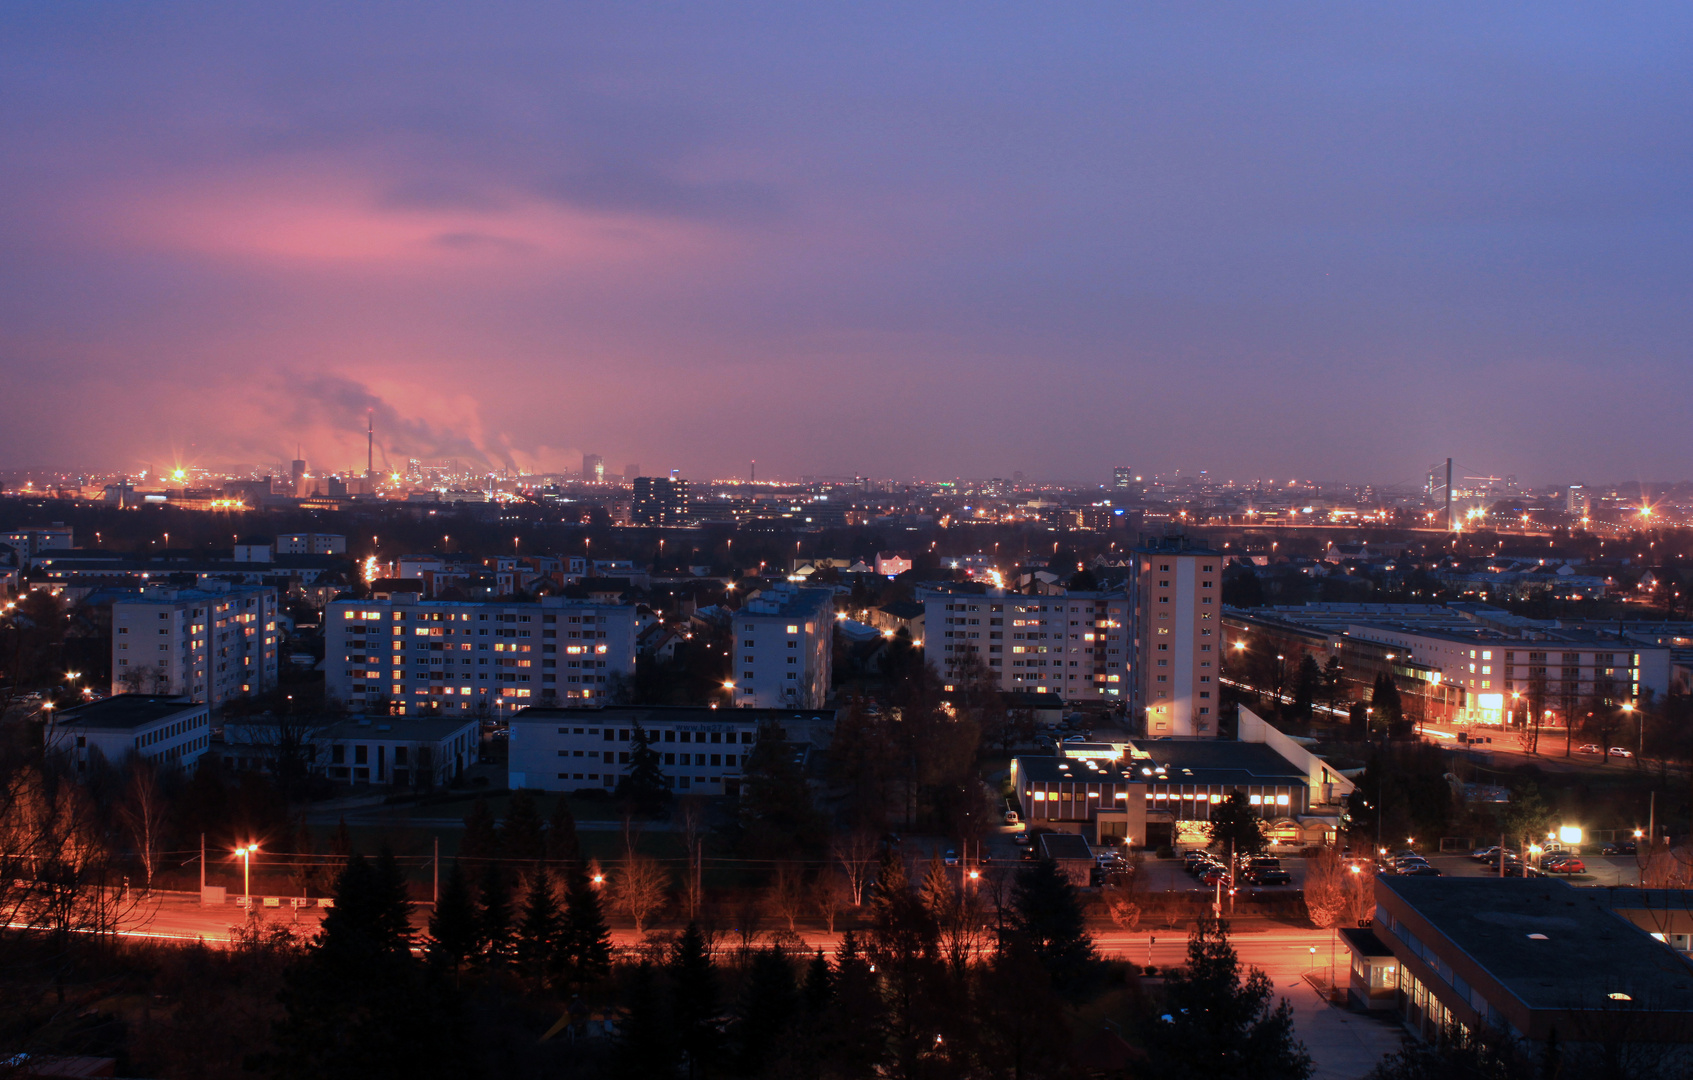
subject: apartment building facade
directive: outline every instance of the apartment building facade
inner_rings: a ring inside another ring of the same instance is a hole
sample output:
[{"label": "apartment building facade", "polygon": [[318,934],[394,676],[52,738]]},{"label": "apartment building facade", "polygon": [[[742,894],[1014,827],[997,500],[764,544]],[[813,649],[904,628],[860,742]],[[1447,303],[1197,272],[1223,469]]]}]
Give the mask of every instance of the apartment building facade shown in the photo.
[{"label": "apartment building facade", "polygon": [[678,793],[738,796],[746,765],[761,730],[770,727],[780,728],[784,741],[797,747],[828,743],[833,731],[835,711],[752,708],[723,710],[692,706],[666,707],[613,706],[602,708],[525,708],[510,721],[509,787],[556,791],[614,788],[628,770],[637,726],[645,732],[650,747],[658,756],[665,783]]},{"label": "apartment building facade", "polygon": [[636,613],[634,607],[547,596],[535,602],[434,601],[412,593],[396,593],[383,600],[336,600],[325,612],[326,695],[356,711],[374,709],[406,716],[426,713],[504,712],[547,701],[602,701],[608,694],[610,680],[633,673],[636,649]]},{"label": "apartment building facade", "polygon": [[1133,714],[1144,717],[1148,737],[1216,737],[1218,730],[1223,555],[1183,536],[1148,537],[1132,551],[1130,593],[1134,608],[1134,645],[1138,674],[1134,684]]},{"label": "apartment building facade", "polygon": [[782,581],[762,591],[746,603],[733,617],[735,667],[730,681],[737,708],[777,708],[822,709],[832,680],[833,590],[801,588]]},{"label": "apartment building facade", "polygon": [[965,658],[972,656],[1000,690],[1058,694],[1066,701],[1126,701],[1132,670],[1131,605],[1123,591],[1073,591],[1059,595],[1025,595],[994,589],[977,592],[939,588],[922,591],[926,648],[944,679],[955,679]]},{"label": "apartment building facade", "polygon": [[216,707],[231,698],[262,694],[278,684],[277,591],[270,587],[182,588],[153,586],[113,604],[113,695],[129,691],[177,696]]}]

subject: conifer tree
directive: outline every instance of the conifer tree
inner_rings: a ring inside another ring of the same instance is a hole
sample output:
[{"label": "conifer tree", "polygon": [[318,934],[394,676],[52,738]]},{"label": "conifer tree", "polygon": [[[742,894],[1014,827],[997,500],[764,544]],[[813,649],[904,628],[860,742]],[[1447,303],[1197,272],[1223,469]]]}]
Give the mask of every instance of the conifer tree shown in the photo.
[{"label": "conifer tree", "polygon": [[791,963],[780,949],[766,948],[754,953],[737,1008],[734,1028],[736,1064],[743,1075],[757,1076],[762,1074],[774,1056],[794,1017],[796,987]]},{"label": "conifer tree", "polygon": [[562,920],[549,877],[539,869],[531,875],[525,895],[522,914],[518,922],[515,949],[516,958],[524,973],[539,987],[556,966]]},{"label": "conifer tree", "polygon": [[1051,858],[1044,858],[1019,870],[1014,881],[1011,898],[1010,932],[1025,943],[1061,990],[1076,993],[1092,972],[1096,957],[1076,888]]},{"label": "conifer tree", "polygon": [[675,1077],[678,1052],[674,1029],[651,962],[643,961],[631,974],[626,1000],[625,1016],[618,1034],[614,1074],[620,1080],[647,1080]]},{"label": "conifer tree", "polygon": [[580,872],[583,856],[575,821],[566,796],[561,793],[556,798],[547,826],[545,842],[547,859],[561,875],[562,880],[569,881],[570,875]]},{"label": "conifer tree", "polygon": [[832,1003],[835,994],[834,973],[824,952],[819,948],[808,963],[801,994],[807,1013],[814,1019],[823,1015]]},{"label": "conifer tree", "polygon": [[719,1037],[714,1023],[718,1010],[716,972],[698,923],[690,922],[672,953],[669,968],[673,991],[672,1020],[690,1077],[700,1077],[713,1066],[719,1054]]},{"label": "conifer tree", "polygon": [[430,938],[426,950],[430,962],[438,968],[456,973],[476,951],[480,934],[476,906],[472,898],[467,880],[459,863],[455,860],[451,866],[438,903],[430,917],[428,926]]},{"label": "conifer tree", "polygon": [[459,856],[466,864],[467,872],[474,876],[480,876],[487,860],[499,857],[499,838],[496,820],[485,798],[478,797],[464,820],[464,831],[460,841]]},{"label": "conifer tree", "polygon": [[486,964],[491,967],[500,967],[509,960],[512,946],[513,903],[509,878],[503,866],[497,862],[487,862],[484,867],[480,888],[478,912],[479,945]]},{"label": "conifer tree", "polygon": [[629,802],[636,812],[645,815],[658,814],[670,797],[670,792],[665,782],[659,755],[651,749],[649,736],[637,721],[632,732],[632,745],[627,773],[620,780],[617,787],[617,796]]},{"label": "conifer tree", "polygon": [[499,853],[508,860],[539,860],[545,856],[544,827],[533,797],[528,791],[519,789],[511,797],[504,820],[499,829]]},{"label": "conifer tree", "polygon": [[559,961],[565,979],[579,987],[602,979],[610,971],[610,936],[604,918],[599,891],[585,874],[578,873],[571,876],[567,895]]}]

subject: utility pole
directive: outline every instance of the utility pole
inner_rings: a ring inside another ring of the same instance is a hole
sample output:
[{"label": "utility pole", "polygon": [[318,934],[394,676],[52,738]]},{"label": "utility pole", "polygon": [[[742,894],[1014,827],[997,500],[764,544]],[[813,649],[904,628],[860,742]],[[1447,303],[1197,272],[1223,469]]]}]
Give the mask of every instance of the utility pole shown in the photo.
[{"label": "utility pole", "polygon": [[206,858],[205,835],[203,832],[200,836],[200,886],[203,898],[206,887]]},{"label": "utility pole", "polygon": [[439,894],[439,839],[437,835],[434,839],[432,867],[432,907],[438,908]]},{"label": "utility pole", "polygon": [[1452,460],[1449,456],[1445,461],[1445,529],[1449,532],[1452,528]]}]

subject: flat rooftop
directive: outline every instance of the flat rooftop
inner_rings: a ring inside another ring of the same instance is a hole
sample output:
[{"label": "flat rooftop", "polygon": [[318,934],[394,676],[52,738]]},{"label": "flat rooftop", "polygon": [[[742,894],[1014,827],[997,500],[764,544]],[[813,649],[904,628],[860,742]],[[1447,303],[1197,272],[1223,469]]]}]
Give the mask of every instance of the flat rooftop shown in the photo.
[{"label": "flat rooftop", "polygon": [[[1435,878],[1382,876],[1376,879],[1377,888],[1388,890],[1428,921],[1449,942],[1427,942],[1439,950],[1457,946],[1532,1009],[1607,1008],[1606,993],[1624,992],[1646,1011],[1693,1012],[1693,965],[1611,910],[1599,890],[1578,889],[1561,880],[1509,878]],[[1375,932],[1385,940],[1391,930],[1378,924]]]},{"label": "flat rooftop", "polygon": [[704,706],[529,706],[512,715],[511,722],[541,722],[640,723],[644,728],[680,724],[709,724],[807,722],[832,722],[837,714],[834,709],[802,710],[783,708],[743,708],[715,709]]},{"label": "flat rooftop", "polygon": [[205,710],[207,705],[193,703],[181,696],[126,693],[67,709],[57,715],[55,723],[59,725],[73,724],[88,728],[115,730],[133,730],[191,710]]},{"label": "flat rooftop", "polygon": [[[1039,755],[1018,757],[1023,779],[1040,783],[1072,780],[1130,782],[1179,785],[1252,786],[1256,785],[1305,786],[1310,778],[1267,744],[1203,739],[1190,740],[1170,739],[1166,740],[1135,740],[1129,745],[1148,757],[1125,757],[1118,760],[1075,758]],[[1064,744],[1079,752],[1108,747],[1106,743]]]}]

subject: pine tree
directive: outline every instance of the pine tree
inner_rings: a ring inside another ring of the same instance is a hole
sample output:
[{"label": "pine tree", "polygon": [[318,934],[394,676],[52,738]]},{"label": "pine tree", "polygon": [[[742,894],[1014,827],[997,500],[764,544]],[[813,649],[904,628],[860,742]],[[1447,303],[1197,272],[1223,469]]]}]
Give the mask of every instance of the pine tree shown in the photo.
[{"label": "pine tree", "polygon": [[1271,1009],[1272,983],[1260,969],[1250,969],[1243,979],[1238,958],[1229,941],[1227,924],[1205,915],[1190,937],[1186,967],[1170,972],[1165,985],[1165,1021],[1152,1027],[1153,1068],[1147,1073],[1177,1080],[1306,1080],[1312,1072],[1311,1058],[1294,1036],[1291,1007],[1285,999]]},{"label": "pine tree", "polygon": [[1207,829],[1210,843],[1226,853],[1230,851],[1237,855],[1250,855],[1263,851],[1267,843],[1262,816],[1250,804],[1246,795],[1237,789],[1220,803],[1211,807]]},{"label": "pine tree", "polygon": [[855,933],[850,930],[844,934],[835,956],[832,999],[821,1020],[818,1038],[819,1056],[836,1064],[842,1076],[865,1077],[879,1075],[887,1057],[887,1011],[879,980]]},{"label": "pine tree", "polygon": [[456,973],[476,951],[479,937],[479,930],[476,906],[472,899],[468,883],[457,860],[451,866],[439,901],[430,917],[428,926],[430,938],[426,950],[430,962],[439,968]]},{"label": "pine tree", "polygon": [[491,967],[503,966],[510,958],[512,941],[513,905],[510,882],[504,867],[499,862],[488,862],[484,866],[480,889],[478,912],[479,943],[486,964]]},{"label": "pine tree", "polygon": [[487,861],[498,857],[500,853],[499,837],[496,820],[485,798],[478,797],[464,820],[464,831],[460,842],[459,857],[465,862],[468,874],[478,875],[482,872]]},{"label": "pine tree", "polygon": [[808,1015],[814,1019],[823,1015],[833,1002],[835,992],[834,973],[824,952],[819,948],[808,964],[801,994]]},{"label": "pine tree", "polygon": [[643,727],[637,721],[632,732],[632,746],[627,774],[620,779],[617,788],[618,797],[628,801],[637,813],[651,815],[658,813],[670,798],[658,753],[651,749],[649,738]]},{"label": "pine tree", "polygon": [[599,891],[585,874],[578,873],[571,876],[567,896],[559,960],[565,979],[577,986],[587,985],[605,977],[610,969],[610,937],[604,918]]},{"label": "pine tree", "polygon": [[1014,881],[1011,898],[1010,932],[1027,946],[1060,989],[1071,994],[1078,993],[1094,970],[1096,957],[1076,888],[1051,858],[1043,858],[1019,870]]},{"label": "pine tree", "polygon": [[538,870],[532,874],[525,896],[522,914],[518,923],[515,949],[516,959],[527,976],[539,987],[556,968],[562,919],[548,874]]},{"label": "pine tree", "polygon": [[527,791],[519,789],[512,796],[499,831],[500,854],[506,859],[521,860],[539,860],[545,856],[545,848],[543,824],[532,795]]},{"label": "pine tree", "polygon": [[321,931],[304,958],[287,973],[281,999],[285,1012],[276,1029],[276,1054],[266,1064],[282,1080],[347,1080],[375,1075],[402,1075],[428,1078],[461,1076],[465,1068],[455,1004],[442,988],[426,978],[410,950],[411,936],[405,879],[386,850],[374,860],[353,856],[336,880],[335,905],[324,918]]},{"label": "pine tree", "polygon": [[618,1033],[614,1074],[620,1080],[650,1080],[675,1076],[678,1053],[674,1029],[651,963],[644,961],[631,974],[627,996],[625,1016]]},{"label": "pine tree", "polygon": [[679,1044],[687,1064],[690,1077],[697,1077],[705,1073],[718,1058],[719,1040],[714,1021],[718,1011],[716,973],[698,923],[690,922],[674,950],[669,965],[671,980],[674,987],[672,1017]]},{"label": "pine tree", "polygon": [[568,881],[570,876],[580,871],[583,856],[575,821],[566,796],[562,793],[557,796],[548,823],[546,834],[546,858]]},{"label": "pine tree", "polygon": [[743,1075],[759,1076],[773,1057],[794,1016],[796,986],[792,967],[788,959],[780,950],[766,948],[754,954],[737,1009],[734,1030],[737,1064]]}]

